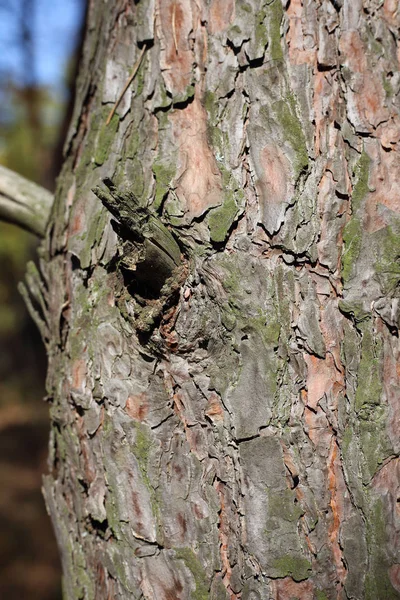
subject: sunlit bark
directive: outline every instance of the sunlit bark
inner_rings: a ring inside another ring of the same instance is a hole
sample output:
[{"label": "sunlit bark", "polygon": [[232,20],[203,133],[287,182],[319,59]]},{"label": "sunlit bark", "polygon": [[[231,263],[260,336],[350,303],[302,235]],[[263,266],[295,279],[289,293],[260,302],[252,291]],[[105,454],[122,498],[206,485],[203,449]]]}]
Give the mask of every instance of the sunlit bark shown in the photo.
[{"label": "sunlit bark", "polygon": [[[398,358],[400,211],[398,4],[391,1],[271,1],[142,0],[136,3],[91,3],[75,109],[41,267],[45,287],[32,286],[49,355],[48,391],[52,423],[50,474],[45,477],[45,495],[62,554],[65,598],[228,599],[388,599],[400,597],[400,568],[398,556],[399,384]],[[142,62],[109,124],[107,118],[142,51]]]}]

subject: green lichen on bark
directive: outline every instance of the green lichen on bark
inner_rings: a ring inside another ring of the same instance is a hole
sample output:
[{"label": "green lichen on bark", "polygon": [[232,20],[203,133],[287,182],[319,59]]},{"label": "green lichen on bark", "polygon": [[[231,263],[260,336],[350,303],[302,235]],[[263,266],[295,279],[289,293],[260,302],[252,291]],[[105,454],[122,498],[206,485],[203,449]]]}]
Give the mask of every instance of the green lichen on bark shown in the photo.
[{"label": "green lichen on bark", "polygon": [[342,257],[342,277],[345,284],[348,280],[349,281],[353,268],[360,254],[362,243],[362,229],[360,221],[356,217],[352,217],[343,229],[343,235],[344,251]]},{"label": "green lichen on bark", "polygon": [[235,179],[227,169],[220,165],[220,169],[222,176],[222,180],[225,198],[222,205],[210,210],[208,218],[208,222],[210,233],[210,237],[213,242],[224,242],[232,225],[240,212],[243,208],[244,202],[244,193],[239,187]]},{"label": "green lichen on bark", "polygon": [[285,141],[288,141],[295,153],[294,168],[296,177],[298,177],[301,173],[307,169],[309,163],[308,152],[304,132],[296,110],[296,101],[293,93],[289,93],[284,100],[279,100],[273,104],[273,110],[278,121],[281,125]]},{"label": "green lichen on bark", "polygon": [[140,97],[143,91],[145,80],[146,62],[145,58],[144,60],[142,60],[140,65],[136,73],[134,80],[134,84],[136,88],[135,92],[135,96],[136,96]]},{"label": "green lichen on bark", "polygon": [[367,539],[370,561],[369,569],[366,575],[365,584],[365,600],[398,600],[399,596],[398,591],[393,588],[388,575],[388,570],[396,560],[391,561],[386,554],[385,549],[387,545],[388,538],[388,534],[384,512],[383,503],[381,499],[370,499],[370,510],[366,521],[367,527]]},{"label": "green lichen on bark", "polygon": [[[361,347],[361,355],[359,363],[351,365],[351,369],[357,368],[356,385],[354,396],[349,392],[350,398],[357,418],[348,423],[343,435],[342,446],[345,462],[350,468],[355,469],[354,460],[357,456],[362,474],[362,480],[365,484],[369,483],[377,471],[379,467],[392,452],[391,445],[387,436],[385,424],[387,420],[387,406],[382,404],[383,378],[382,368],[383,360],[383,349],[381,337],[374,332],[371,319],[366,319],[358,325],[362,332]],[[343,345],[346,364],[353,360],[353,352],[356,356],[360,354],[356,334],[352,338],[348,332],[344,340],[348,343]]]},{"label": "green lichen on bark", "polygon": [[154,203],[154,208],[156,211],[160,207],[162,202],[169,190],[176,172],[176,168],[172,165],[165,162],[158,158],[153,164],[153,171],[155,178],[156,183]]},{"label": "green lichen on bark", "polygon": [[81,598],[83,597],[88,600],[94,600],[96,594],[94,581],[91,578],[88,570],[83,548],[77,543],[73,543],[73,552],[74,556],[73,560],[75,567],[75,583],[74,590],[77,598]]},{"label": "green lichen on bark", "polygon": [[195,91],[195,85],[192,83],[187,86],[183,92],[173,97],[173,105],[181,104],[186,102],[194,97]]},{"label": "green lichen on bark", "polygon": [[345,284],[349,281],[356,263],[359,257],[362,246],[362,222],[358,212],[360,209],[363,201],[369,191],[368,181],[369,179],[369,172],[371,160],[364,150],[355,168],[354,173],[356,180],[353,189],[351,201],[352,214],[351,218],[344,228],[343,233],[343,239],[344,247],[342,257],[342,277]]},{"label": "green lichen on bark", "polygon": [[258,15],[254,30],[254,35],[257,48],[258,47],[265,48],[268,43],[268,32],[265,21],[267,13],[265,10],[261,10]]},{"label": "green lichen on bark", "polygon": [[175,555],[178,560],[182,560],[191,572],[195,582],[196,588],[191,594],[191,599],[196,600],[208,600],[209,596],[209,582],[200,560],[196,556],[191,548],[184,547],[184,548],[175,549]]},{"label": "green lichen on bark", "polygon": [[136,431],[136,437],[134,447],[134,451],[135,455],[138,460],[143,476],[147,478],[147,464],[148,462],[150,449],[152,445],[152,441],[150,435],[145,426],[139,423],[134,422],[134,426]]},{"label": "green lichen on bark", "polygon": [[132,548],[123,540],[113,541],[108,543],[107,552],[107,560],[112,576],[118,580],[129,594],[132,595],[135,589],[134,585],[131,579],[129,571],[129,565],[125,558],[125,556],[132,554]]},{"label": "green lichen on bark", "polygon": [[235,314],[233,313],[229,303],[225,303],[221,308],[221,314],[220,316],[222,325],[230,332],[231,331],[235,328],[237,321]]},{"label": "green lichen on bark", "polygon": [[312,567],[310,561],[306,559],[288,554],[276,559],[272,565],[278,574],[277,577],[292,577],[294,581],[300,582],[310,578],[312,571]]},{"label": "green lichen on bark", "polygon": [[382,290],[385,295],[392,295],[397,288],[400,280],[400,222],[397,218],[393,224],[377,232],[378,237],[377,252],[378,256],[374,267],[381,285]]},{"label": "green lichen on bark", "polygon": [[209,120],[210,125],[212,126],[216,124],[219,110],[218,109],[218,99],[217,95],[209,90],[204,93],[203,100],[203,105],[207,112]]},{"label": "green lichen on bark", "polygon": [[371,315],[370,311],[366,311],[360,306],[358,301],[352,302],[347,302],[343,300],[339,300],[338,306],[341,312],[346,315],[350,315],[354,320],[355,322],[360,323],[366,320],[370,319]]},{"label": "green lichen on bark", "polygon": [[379,405],[382,392],[382,368],[383,350],[381,338],[373,334],[371,321],[367,321],[361,326],[363,331],[361,346],[361,359],[357,375],[357,387],[355,397],[355,407],[357,412],[360,412],[363,407]]},{"label": "green lichen on bark", "polygon": [[354,174],[356,178],[356,182],[353,189],[351,201],[352,213],[355,214],[361,207],[362,202],[369,191],[369,185],[368,185],[371,160],[366,152],[363,151],[355,168]]},{"label": "green lichen on bark", "polygon": [[391,99],[393,96],[393,88],[389,79],[386,73],[382,73],[382,82],[383,88],[385,91],[387,99]]},{"label": "green lichen on bark", "polygon": [[275,519],[280,517],[291,523],[297,523],[300,518],[304,513],[304,511],[297,501],[296,496],[294,491],[289,489],[280,492],[270,493],[267,492],[269,500],[268,510],[269,516]]},{"label": "green lichen on bark", "polygon": [[119,117],[115,113],[108,125],[106,122],[109,111],[106,107],[101,113],[102,119],[95,148],[94,161],[97,165],[101,166],[107,159],[119,126]]},{"label": "green lichen on bark", "polygon": [[266,7],[266,14],[268,21],[269,47],[270,56],[272,60],[279,61],[283,60],[283,52],[281,44],[281,26],[283,15],[283,8],[280,0],[276,0]]},{"label": "green lichen on bark", "polygon": [[383,408],[377,407],[371,416],[369,422],[365,417],[360,421],[358,431],[361,452],[363,457],[362,466],[362,477],[365,484],[371,481],[371,480],[377,472],[379,468],[384,462],[393,452],[390,442],[387,437],[385,426],[387,419],[387,411]]},{"label": "green lichen on bark", "polygon": [[217,242],[221,242],[225,241],[226,237],[238,211],[237,204],[232,196],[226,197],[222,206],[210,211],[209,221],[210,236],[212,241]]},{"label": "green lichen on bark", "polygon": [[221,175],[224,194],[224,200],[221,206],[211,209],[208,216],[208,222],[210,233],[210,237],[213,242],[219,243],[224,242],[232,225],[239,213],[243,210],[244,202],[244,192],[227,166],[225,157],[230,151],[229,137],[226,132],[221,131],[218,121],[218,110],[215,95],[210,92],[206,92],[204,99],[204,105],[207,111],[209,117],[207,126],[207,130],[209,142],[213,149]]},{"label": "green lichen on bark", "polygon": [[93,213],[87,230],[80,234],[77,234],[81,241],[80,264],[83,269],[87,269],[92,263],[93,256],[92,254],[92,250],[101,238],[109,218],[105,211],[100,206],[96,213]]},{"label": "green lichen on bark", "polygon": [[153,442],[149,431],[147,427],[139,422],[135,422],[134,425],[136,433],[136,437],[133,449],[135,455],[137,459],[143,480],[148,490],[150,495],[152,512],[156,520],[157,526],[159,525],[160,512],[159,509],[159,500],[157,496],[157,492],[153,485],[149,476],[149,462],[150,454]]}]

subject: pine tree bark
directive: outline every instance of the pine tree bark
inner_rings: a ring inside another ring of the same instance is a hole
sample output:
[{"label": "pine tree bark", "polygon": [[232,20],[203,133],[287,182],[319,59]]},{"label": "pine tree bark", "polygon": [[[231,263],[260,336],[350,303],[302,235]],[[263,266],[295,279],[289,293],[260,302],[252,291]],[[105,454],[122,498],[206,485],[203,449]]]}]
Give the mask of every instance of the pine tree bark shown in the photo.
[{"label": "pine tree bark", "polygon": [[[65,598],[70,599],[337,599],[391,599],[400,597],[399,521],[399,327],[400,231],[399,9],[396,0],[293,0],[289,1],[123,0],[113,3],[91,2],[75,107],[53,211],[38,270],[30,268],[31,308],[47,344],[49,359],[47,388],[51,414],[50,473],[44,478],[44,492],[62,556]],[[107,118],[141,54],[136,73],[108,125]]]}]

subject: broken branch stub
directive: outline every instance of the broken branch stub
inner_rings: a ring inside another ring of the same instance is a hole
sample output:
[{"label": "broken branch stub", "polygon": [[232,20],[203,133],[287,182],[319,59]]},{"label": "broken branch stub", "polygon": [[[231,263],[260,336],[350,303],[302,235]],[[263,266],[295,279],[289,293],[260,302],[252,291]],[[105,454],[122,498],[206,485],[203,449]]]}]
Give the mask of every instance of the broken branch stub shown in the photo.
[{"label": "broken branch stub", "polygon": [[[160,290],[168,278],[172,276],[173,272],[182,262],[180,249],[173,235],[160,219],[158,215],[145,206],[141,206],[135,195],[130,192],[118,190],[110,179],[105,179],[102,187],[98,186],[92,190],[117,220],[116,230],[121,239],[133,243],[137,250],[135,254],[136,259],[133,266],[137,278],[144,279],[147,286],[156,292]],[[131,247],[132,243],[125,246]]]}]

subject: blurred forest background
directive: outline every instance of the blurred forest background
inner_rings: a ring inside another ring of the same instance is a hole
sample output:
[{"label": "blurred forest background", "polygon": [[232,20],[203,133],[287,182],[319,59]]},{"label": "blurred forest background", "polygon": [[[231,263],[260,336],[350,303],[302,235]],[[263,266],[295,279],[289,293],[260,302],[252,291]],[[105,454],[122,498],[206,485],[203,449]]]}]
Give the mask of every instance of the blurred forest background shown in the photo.
[{"label": "blurred forest background", "polygon": [[[35,237],[11,225],[0,223],[0,597],[9,600],[57,600],[61,599],[61,579],[58,552],[41,493],[41,476],[46,470],[46,462],[49,426],[47,404],[43,401],[46,364],[45,352],[38,333],[26,310],[17,288],[18,281],[23,279],[27,261],[35,258],[37,241]],[[0,163],[52,191],[62,163],[62,147],[72,106],[75,76],[81,43],[86,0],[0,0]]]}]

